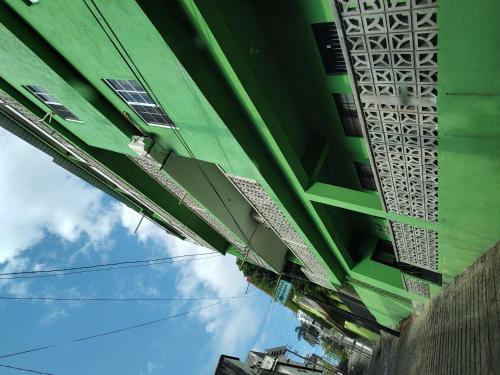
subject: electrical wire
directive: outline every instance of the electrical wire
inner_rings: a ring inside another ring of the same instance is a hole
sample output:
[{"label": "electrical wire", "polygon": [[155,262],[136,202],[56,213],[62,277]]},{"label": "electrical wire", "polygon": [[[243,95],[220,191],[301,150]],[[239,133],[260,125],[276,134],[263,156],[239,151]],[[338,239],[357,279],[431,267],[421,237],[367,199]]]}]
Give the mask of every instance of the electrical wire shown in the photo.
[{"label": "electrical wire", "polygon": [[[189,88],[193,97],[194,97],[198,104],[198,106],[203,114],[205,121],[211,125],[213,129],[216,129],[213,124],[205,109],[205,108],[202,104],[192,81],[185,70],[181,65],[177,59],[174,59],[179,71],[182,75],[186,84]],[[244,264],[250,251],[250,250],[254,253],[256,262],[260,267],[267,268],[263,263],[263,261],[253,248],[247,246],[248,248],[246,252],[243,260],[243,264]],[[205,22],[199,22],[204,26],[205,32],[208,38],[213,37]],[[195,14],[194,8],[196,7],[192,4],[193,6],[192,13]],[[253,235],[253,233],[248,241],[249,245]],[[222,148],[222,151],[225,156],[225,152]],[[215,39],[211,41],[215,44]],[[244,235],[240,227],[240,232]]]},{"label": "electrical wire", "polygon": [[54,375],[51,373],[41,372],[39,371],[27,369],[9,365],[1,364],[0,363],[0,367],[2,367],[16,370],[26,372],[35,373],[33,374],[50,375]]},{"label": "electrical wire", "polygon": [[[165,113],[167,113],[155,93],[130,55],[99,8],[93,0],[90,1],[95,9],[99,14],[102,19],[120,47],[120,49],[108,33],[96,15],[88,4],[86,0],[83,0],[87,8],[101,28],[132,73],[139,83],[143,85],[151,95],[158,107]],[[201,166],[198,160],[179,130],[175,126],[171,128],[181,144],[194,161],[198,169],[203,175],[212,189],[215,193],[230,216],[241,234],[247,247],[252,249],[255,254],[256,253],[246,235],[221,196],[208,176]],[[201,108],[207,121],[211,123],[205,112],[205,111],[202,105]],[[182,67],[178,67],[181,73],[185,79],[184,69]],[[189,88],[192,89],[189,79],[187,82]],[[194,97],[199,102],[198,96],[194,92]],[[264,267],[258,259],[259,266]],[[177,60],[174,61],[178,64]],[[126,59],[124,53],[127,57]],[[133,69],[131,63],[134,67]]]},{"label": "electrical wire", "polygon": [[181,258],[199,256],[203,255],[218,254],[217,252],[212,251],[210,252],[201,253],[195,254],[188,254],[177,256],[157,258],[142,260],[123,261],[111,263],[107,263],[94,265],[65,268],[43,270],[39,270],[23,271],[4,273],[0,273],[0,276],[5,276],[25,274],[33,274],[44,273],[59,272],[86,269],[102,267],[129,264],[141,263],[161,261]]},{"label": "electrical wire", "polygon": [[280,274],[280,278],[277,280],[275,288],[271,297],[265,313],[256,335],[250,348],[252,351],[259,340],[264,330],[265,325],[267,322],[269,315],[269,313],[273,311],[278,285],[281,278]]},{"label": "electrical wire", "polygon": [[[352,298],[349,302],[350,303],[355,305],[361,308],[366,309],[367,309],[367,306],[361,303],[356,302],[353,297]],[[297,279],[302,281],[311,282],[310,280],[306,279],[296,276],[289,274],[283,274],[283,276],[286,276]],[[384,311],[372,307],[371,309],[380,313],[385,313]],[[338,298],[343,298],[339,296],[338,296]],[[341,303],[344,304],[344,302]],[[336,295],[338,294],[337,292]]]},{"label": "electrical wire", "polygon": [[52,273],[40,275],[33,275],[6,277],[0,277],[0,280],[25,279],[42,278],[72,275],[86,273],[106,271],[121,269],[148,267],[164,264],[168,264],[204,260],[223,256],[219,254],[214,255],[190,259],[170,260],[165,261],[131,265],[111,267],[81,270],[77,271],[57,273]]},{"label": "electrical wire", "polygon": [[[58,297],[38,296],[22,297],[0,296],[0,300],[25,301],[49,301],[88,302],[139,302],[143,301],[148,302],[153,302],[160,301],[158,302],[173,301],[189,301],[212,300],[224,300],[229,299],[235,297],[207,297],[185,298],[147,298],[114,298],[110,297],[102,298],[84,298]],[[244,293],[248,296],[253,296],[253,294]]]},{"label": "electrical wire", "polygon": [[172,315],[126,327],[99,333],[70,340],[65,342],[27,349],[9,354],[0,355],[0,359],[12,357],[52,348],[64,345],[86,341],[123,332],[140,328],[164,322],[165,321],[176,318],[189,315],[190,313],[203,310],[232,300],[244,297],[245,293],[240,295],[228,298],[228,299],[220,301]]},{"label": "electrical wire", "polygon": [[[163,112],[167,113],[153,90],[123,45],[111,26],[106,19],[93,0],[90,1],[123,51],[122,53],[111,37],[107,32],[99,20],[85,0],[84,1],[86,6],[121,57],[139,83],[141,83],[150,94],[156,103]],[[247,251],[245,255],[245,260],[250,250],[255,254],[257,263],[262,267],[266,268],[241,227],[212,182],[201,166],[193,151],[192,151],[187,142],[177,128],[173,127],[172,130],[183,147],[194,161],[197,167],[207,181],[209,185],[219,199],[238,229],[246,244]],[[260,329],[253,345],[255,345],[262,334],[263,326],[265,325],[269,311],[273,308],[274,304],[272,299],[270,305],[267,310]],[[199,98],[193,91],[189,80],[186,79],[184,71],[182,67],[178,67],[198,103],[199,105]],[[200,106],[207,121],[209,120],[202,105]],[[127,56],[129,61],[124,57],[124,53]],[[134,70],[130,64],[134,65]]]},{"label": "electrical wire", "polygon": [[268,304],[262,320],[260,324],[251,346],[250,347],[250,351],[252,351],[257,343],[261,336],[270,311],[272,303],[272,299],[271,299]]}]

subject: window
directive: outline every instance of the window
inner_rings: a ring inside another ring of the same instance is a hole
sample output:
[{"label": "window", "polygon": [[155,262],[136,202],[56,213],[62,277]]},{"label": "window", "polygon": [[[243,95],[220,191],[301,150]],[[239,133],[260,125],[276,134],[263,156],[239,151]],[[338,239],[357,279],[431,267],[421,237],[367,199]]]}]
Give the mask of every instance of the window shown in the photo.
[{"label": "window", "polygon": [[389,241],[378,239],[375,249],[371,258],[373,260],[393,267],[397,267],[396,259],[393,247],[391,242]]},{"label": "window", "polygon": [[336,105],[341,121],[344,131],[347,136],[358,137],[363,137],[363,135],[360,121],[359,120],[353,94],[333,94]]},{"label": "window", "polygon": [[412,265],[404,263],[398,263],[398,267],[402,272],[421,279],[440,285],[442,285],[442,275],[439,273]]},{"label": "window", "polygon": [[389,241],[379,239],[375,249],[371,258],[373,260],[398,269],[402,272],[415,277],[440,285],[442,284],[442,275],[439,273],[401,262],[397,262],[392,243]]},{"label": "window", "polygon": [[322,23],[312,24],[312,30],[318,46],[325,70],[327,74],[345,73],[347,72],[346,65],[341,47],[340,40],[336,28],[335,23],[331,22]]},{"label": "window", "polygon": [[68,121],[81,122],[79,118],[67,108],[58,101],[51,95],[46,92],[42,87],[33,85],[22,86],[26,89],[46,105],[55,113],[64,119]]},{"label": "window", "polygon": [[361,186],[363,189],[376,191],[377,190],[375,181],[373,173],[370,164],[355,162],[355,166]]},{"label": "window", "polygon": [[136,80],[124,80],[106,79],[105,81],[137,114],[144,122],[150,125],[170,128],[175,127],[175,125],[165,112],[158,106],[142,86]]}]

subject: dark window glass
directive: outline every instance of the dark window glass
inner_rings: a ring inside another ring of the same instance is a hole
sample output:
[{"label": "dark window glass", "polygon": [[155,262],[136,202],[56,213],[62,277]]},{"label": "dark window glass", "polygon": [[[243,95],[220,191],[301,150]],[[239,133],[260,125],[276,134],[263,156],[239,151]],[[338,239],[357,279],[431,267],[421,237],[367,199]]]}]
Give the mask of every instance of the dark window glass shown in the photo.
[{"label": "dark window glass", "polygon": [[323,63],[326,73],[330,74],[347,73],[346,65],[342,51],[339,37],[336,28],[335,23],[331,22],[324,23],[311,24],[313,32]]},{"label": "dark window glass", "polygon": [[355,166],[361,186],[363,189],[375,191],[377,190],[375,181],[373,173],[370,165],[368,164],[363,163],[355,162]]},{"label": "dark window glass", "polygon": [[391,242],[389,241],[379,239],[377,242],[376,247],[371,258],[372,260],[391,266],[396,267],[397,263],[393,247]]},{"label": "dark window glass", "polygon": [[398,267],[402,272],[415,277],[434,283],[440,285],[442,284],[442,276],[440,273],[422,268],[412,265],[404,263],[398,263]]},{"label": "dark window glass", "polygon": [[412,265],[397,261],[392,243],[389,241],[379,239],[377,242],[376,247],[371,258],[373,260],[398,269],[402,272],[420,279],[440,285],[442,284],[442,274],[413,265]]},{"label": "dark window glass", "polygon": [[344,132],[347,136],[358,137],[363,137],[362,130],[355,104],[354,97],[352,94],[333,94],[336,105],[343,128]]}]

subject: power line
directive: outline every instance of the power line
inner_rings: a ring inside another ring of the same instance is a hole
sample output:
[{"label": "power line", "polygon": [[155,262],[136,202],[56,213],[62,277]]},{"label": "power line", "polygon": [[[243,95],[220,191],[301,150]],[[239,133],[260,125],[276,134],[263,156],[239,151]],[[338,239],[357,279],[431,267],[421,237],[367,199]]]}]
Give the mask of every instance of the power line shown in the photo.
[{"label": "power line", "polygon": [[24,368],[17,367],[3,364],[0,364],[0,367],[8,368],[21,371],[28,372],[36,374],[49,375],[53,375],[52,373],[40,372],[41,371],[32,370]]},{"label": "power line", "polygon": [[326,370],[330,370],[329,369],[322,365],[318,363],[312,361],[308,358],[301,355],[291,350],[287,349],[285,350],[304,360],[315,365],[316,366],[318,366]]},{"label": "power line", "polygon": [[0,277],[0,280],[23,279],[41,278],[63,276],[95,272],[107,271],[119,269],[125,269],[134,268],[147,267],[164,264],[168,264],[186,262],[209,259],[222,256],[220,253],[215,255],[207,256],[189,259],[171,260],[141,264],[127,265],[121,266],[100,268],[79,270],[70,272],[59,272],[40,275],[26,275],[7,277]]},{"label": "power line", "polygon": [[273,310],[274,304],[279,282],[281,278],[281,275],[280,275],[268,305],[265,312],[263,319],[261,323],[258,331],[251,347],[250,350],[253,350],[255,346],[259,340],[264,330],[265,325],[269,316],[269,313]]},{"label": "power line", "polygon": [[271,310],[272,300],[270,300],[267,306],[262,320],[260,324],[255,337],[250,348],[250,351],[254,349],[257,343],[261,336],[266,322],[268,317],[269,311]]},{"label": "power line", "polygon": [[[368,309],[367,306],[361,303],[356,302],[357,299],[351,296],[351,300],[348,302],[364,309]],[[297,279],[302,281],[311,282],[310,280],[306,279],[290,274],[283,274],[281,275],[286,276]],[[341,296],[338,296],[338,292],[333,293],[340,299],[342,304],[346,305],[347,304],[343,301]],[[375,308],[371,308],[371,310],[378,311],[376,312],[384,313],[384,311]]]},{"label": "power line", "polygon": [[[38,297],[33,296],[31,297],[22,297],[0,296],[0,300],[28,301],[60,301],[64,302],[66,301],[71,302],[75,301],[104,302],[136,302],[144,301],[149,302],[164,301],[189,301],[212,300],[225,300],[230,299],[236,297],[208,297],[186,298],[92,298],[50,297],[44,297],[46,296]],[[248,296],[253,296],[250,294],[244,293]]]},{"label": "power line", "polygon": [[[189,88],[198,105],[201,110],[205,119],[212,127],[212,128],[217,129],[213,125],[212,121],[201,102],[198,94],[190,77],[188,77],[186,72],[177,59],[174,59],[175,62],[179,70],[183,77],[186,84]],[[225,204],[224,200],[220,197],[212,183],[210,181],[207,175],[204,173],[205,177],[215,192],[220,198],[222,203],[231,216],[241,234],[243,235],[247,243],[245,256],[243,260],[243,264],[244,264],[250,251],[254,253],[256,262],[259,266],[263,268],[267,268],[263,263],[263,261],[252,246],[251,246],[250,242],[254,234],[251,235],[250,239],[247,238],[233,216],[231,214]],[[184,139],[185,147],[195,160],[197,160],[186,141]],[[205,27],[205,31],[208,37],[212,35],[203,21],[199,23]],[[200,166],[198,164],[198,168],[203,172]],[[222,148],[222,151],[225,156],[225,152]],[[182,136],[179,131],[179,136],[182,137]]]},{"label": "power line", "polygon": [[[149,92],[159,107],[165,114],[167,113],[155,93],[130,55],[99,8],[93,0],[90,1],[117,42],[110,36],[99,19],[88,4],[86,0],[84,0],[85,5],[123,60],[134,76]],[[256,253],[246,235],[212,182],[201,166],[198,160],[179,130],[174,126],[172,130],[183,147],[194,161],[198,169],[203,175],[212,189],[215,193],[237,227],[243,238],[247,248],[252,250],[256,255]],[[205,112],[205,109],[200,105],[198,96],[193,91],[190,81],[186,79],[184,70],[178,66],[179,70],[183,76],[188,86],[192,92],[202,111],[207,122],[211,123],[210,119]],[[263,266],[259,259],[257,254],[257,261],[262,268]],[[179,65],[175,58],[174,61]],[[120,47],[119,49],[116,42]],[[127,58],[123,55],[125,54]],[[132,64],[134,68],[130,65]]]},{"label": "power line", "polygon": [[242,294],[217,302],[196,308],[173,315],[168,316],[154,320],[145,322],[130,326],[109,331],[107,331],[92,335],[78,338],[65,342],[38,347],[27,349],[17,352],[7,354],[0,356],[0,359],[17,356],[24,354],[40,351],[64,345],[90,340],[123,332],[156,324],[172,319],[187,315],[193,312],[200,311],[223,303],[235,299],[244,297],[246,294]]},{"label": "power line", "polygon": [[65,268],[54,269],[42,270],[22,271],[6,273],[0,273],[0,276],[16,275],[23,274],[31,274],[44,273],[55,272],[70,271],[80,269],[84,269],[95,268],[99,267],[120,265],[127,264],[131,264],[147,262],[153,262],[167,260],[182,258],[186,257],[190,257],[203,255],[218,254],[217,252],[211,251],[213,252],[208,252],[196,254],[189,254],[177,256],[157,258],[151,259],[141,260],[123,261],[111,263],[107,263],[94,265]]}]

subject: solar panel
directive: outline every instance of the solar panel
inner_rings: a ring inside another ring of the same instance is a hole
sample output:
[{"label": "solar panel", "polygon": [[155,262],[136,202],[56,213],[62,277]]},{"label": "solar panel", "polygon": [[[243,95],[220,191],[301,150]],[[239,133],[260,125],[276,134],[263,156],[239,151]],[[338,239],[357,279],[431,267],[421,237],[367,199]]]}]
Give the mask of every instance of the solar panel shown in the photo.
[{"label": "solar panel", "polygon": [[105,79],[105,81],[118,95],[121,99],[125,101],[144,122],[150,125],[171,128],[176,126],[166,113],[157,105],[141,84],[134,80],[125,80]]},{"label": "solar panel", "polygon": [[27,85],[23,86],[27,90],[51,109],[51,110],[62,118],[68,121],[82,122],[78,117],[40,86],[36,85]]}]

